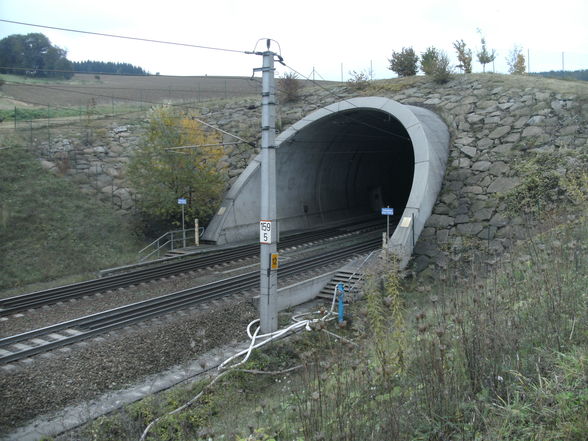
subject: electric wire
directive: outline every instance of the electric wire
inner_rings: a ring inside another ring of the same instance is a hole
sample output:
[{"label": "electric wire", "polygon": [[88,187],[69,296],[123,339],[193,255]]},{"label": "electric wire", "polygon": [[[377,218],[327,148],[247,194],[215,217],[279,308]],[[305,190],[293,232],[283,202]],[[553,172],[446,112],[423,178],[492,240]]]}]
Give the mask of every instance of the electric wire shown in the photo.
[{"label": "electric wire", "polygon": [[[120,86],[98,85],[68,84],[62,84],[68,89],[60,89],[66,91],[70,91],[70,89],[84,89],[113,90],[117,91],[122,90],[129,90],[129,87]],[[133,87],[132,91],[146,92],[155,91],[172,92],[177,93],[181,92],[186,93],[194,93],[199,91],[196,89],[185,89],[171,88],[171,86],[167,88],[146,87],[142,88]],[[17,87],[27,87],[32,86],[41,87],[45,87],[49,89],[54,86],[49,84],[45,85],[37,84],[30,84],[22,82],[10,81],[6,81],[5,84]],[[217,90],[213,89],[207,89],[206,93],[224,92],[223,87]],[[234,90],[230,90],[231,94],[248,94],[248,92],[243,92]],[[260,83],[256,81],[250,81],[255,83],[256,87]]]},{"label": "electric wire", "polygon": [[[138,102],[137,97],[133,98],[122,96],[115,96],[112,94],[107,95],[89,91],[75,90],[71,89],[72,86],[60,87],[62,86],[31,84],[6,82],[6,84],[18,87],[27,87],[43,89],[75,94],[96,97],[111,99],[115,98],[119,100]],[[150,91],[155,90],[171,92],[189,92],[193,93],[197,90],[185,90],[171,89],[133,89],[131,90],[146,91]],[[205,92],[208,93],[223,93],[225,89],[218,90],[210,89]],[[110,87],[95,87],[95,89],[110,90]],[[243,96],[250,96],[251,94],[243,91]],[[158,104],[143,100],[143,102],[150,104]],[[130,90],[127,88],[121,88],[118,90]],[[231,93],[242,93],[232,90]]]},{"label": "electric wire", "polygon": [[[367,127],[410,142],[410,138],[398,134],[387,130],[380,127],[375,126],[363,121],[358,120],[349,115],[344,112],[337,112],[326,107],[321,108],[328,111],[329,111],[333,114],[337,114],[350,121],[363,125]],[[312,83],[328,93],[334,97],[340,100],[349,104],[355,108],[359,107],[348,99],[340,96],[328,88],[325,87],[316,81],[312,79],[307,77],[291,66],[285,63],[281,63],[297,75]]]},{"label": "electric wire", "polygon": [[0,19],[0,22],[15,24],[46,29],[56,30],[97,36],[114,38],[153,43],[171,45],[194,48],[242,54],[250,54],[252,52],[241,50],[217,47],[202,45],[186,43],[175,42],[153,39],[120,35],[114,34],[94,32],[60,27],[36,24],[16,21],[4,19]]},{"label": "electric wire", "polygon": [[[36,85],[33,84],[25,86],[44,88],[52,90],[69,92],[73,94],[81,94],[97,98],[105,98],[111,100],[115,98],[121,101],[126,101],[154,106],[161,105],[161,102],[151,101],[143,99],[138,100],[134,98],[122,97],[115,97],[111,95],[107,95],[87,92],[81,92],[73,90],[70,91],[52,87],[47,85]],[[202,110],[198,105],[203,101],[199,100],[197,101],[190,101],[179,103],[166,103],[168,106],[184,108],[187,110],[194,110],[198,111]],[[15,97],[19,102],[46,107],[50,104],[44,102],[35,101],[21,97]],[[142,113],[146,111],[141,109],[127,112],[123,112],[115,113],[116,116],[125,115],[131,115],[137,113]],[[69,111],[72,111],[73,107],[69,106],[50,105],[54,109],[61,109]],[[101,116],[108,117],[112,113],[100,113],[95,116]],[[223,111],[213,111],[206,114],[209,115],[213,115],[221,113]],[[204,99],[204,102],[216,100],[213,98]],[[34,119],[46,119],[46,117],[44,116]],[[51,118],[52,121],[58,121],[54,118]],[[110,104],[101,104],[107,106]],[[164,91],[168,89],[160,89]]]},{"label": "electric wire", "polygon": [[[279,62],[296,74],[320,88],[338,99],[348,103],[357,109],[357,106],[349,100],[338,95],[330,89],[325,87],[318,82],[302,74],[291,66],[286,64],[283,60],[281,54],[276,54],[279,58]],[[220,49],[211,47],[170,42],[132,37],[128,37],[110,34],[95,33],[77,30],[61,28],[55,28],[61,30],[75,32],[94,34],[102,36],[135,39],[155,43],[177,44],[177,45],[203,48],[208,49]],[[347,114],[339,112],[331,111],[333,113],[338,113],[343,117],[349,120],[390,135],[410,142],[409,138],[373,125],[366,122],[358,120]],[[113,99],[112,95],[108,96],[94,93],[70,90],[58,87],[47,86],[29,85],[33,87],[44,87],[59,91],[93,96]],[[245,142],[250,145],[254,145],[252,142],[246,141],[236,135],[225,131],[197,118],[192,118],[211,128],[241,141]],[[253,52],[230,50],[228,51],[252,54],[260,54],[254,50],[262,39],[260,39],[256,44]],[[43,27],[54,29],[54,28],[41,25],[36,25],[28,23],[15,22],[14,23],[32,26]],[[136,101],[136,99],[122,97],[116,97],[120,100]],[[180,103],[179,107],[190,108],[190,107]],[[0,19],[0,21],[13,22],[8,20]]]},{"label": "electric wire", "polygon": [[[256,148],[256,143],[252,141],[246,140],[237,135],[227,131],[207,122],[200,118],[191,115],[191,119],[192,119],[207,127],[226,135],[238,140],[251,146]],[[112,96],[105,95],[79,91],[69,91],[65,89],[59,87],[45,86],[33,85],[29,85],[32,87],[43,87],[52,90],[67,92],[89,96],[95,97],[112,98]],[[185,108],[191,110],[200,110],[196,107],[192,107],[187,105],[183,104],[171,104],[172,106],[177,107]],[[136,102],[136,99],[129,98],[123,97],[116,97],[120,100],[127,101]],[[149,103],[154,105],[158,105],[160,103]]]},{"label": "electric wire", "polygon": [[[4,66],[0,66],[0,69],[8,70],[29,71],[35,71],[57,73],[77,74],[100,75],[108,75],[121,76],[138,77],[161,76],[167,77],[173,75],[153,75],[148,73],[142,74],[120,73],[114,72],[92,71],[82,71],[59,69],[53,69],[34,67],[22,67]],[[52,79],[61,79],[57,77]]]},{"label": "electric wire", "polygon": [[[90,91],[74,90],[74,89],[88,89],[111,90],[111,86],[95,86],[73,85],[30,84],[26,83],[7,81],[5,84],[17,87],[26,87],[51,90],[62,92],[83,95],[107,99],[111,100],[115,98],[122,101],[141,102],[154,105],[161,104],[161,103],[149,101],[144,99],[137,99],[136,97],[116,96],[112,94],[103,94]],[[196,93],[198,90],[174,89],[169,87],[160,89],[146,88],[133,88],[132,91],[147,92],[155,90],[169,92],[187,92]],[[214,89],[205,89],[204,94],[225,93],[229,93],[228,89],[222,88],[218,90]],[[241,94],[244,96],[252,96],[255,94],[250,94],[246,92],[237,91],[233,89],[229,91],[232,94]],[[253,81],[258,84],[254,85],[248,80],[248,85],[252,88],[259,85],[259,81]],[[169,104],[181,107],[185,107],[186,102],[178,104]],[[119,87],[114,90],[129,90],[129,88]],[[38,103],[45,106],[48,103]],[[202,94],[202,89],[197,92]],[[239,78],[244,80],[247,78]]]}]

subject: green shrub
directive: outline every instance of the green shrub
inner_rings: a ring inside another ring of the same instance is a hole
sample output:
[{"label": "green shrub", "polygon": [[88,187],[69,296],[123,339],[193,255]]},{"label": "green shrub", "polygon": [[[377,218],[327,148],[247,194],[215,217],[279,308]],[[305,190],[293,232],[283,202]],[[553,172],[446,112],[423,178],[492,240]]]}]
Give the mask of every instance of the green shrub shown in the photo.
[{"label": "green shrub", "polygon": [[354,71],[349,72],[350,77],[347,82],[348,86],[354,90],[359,91],[365,90],[370,84],[370,80],[368,74],[362,71],[358,72]]},{"label": "green shrub", "polygon": [[420,60],[420,67],[423,72],[427,75],[433,75],[437,67],[439,60],[439,51],[434,47],[429,47],[425,52],[421,53]]},{"label": "green shrub", "polygon": [[412,47],[404,48],[399,52],[393,51],[390,59],[388,59],[390,64],[389,69],[398,74],[399,77],[415,76],[418,69],[418,64],[419,58]]},{"label": "green shrub", "polygon": [[429,47],[426,51],[421,54],[421,69],[427,76],[431,76],[436,83],[443,84],[449,81],[452,71],[449,59],[446,53],[437,49],[434,47]]},{"label": "green shrub", "polygon": [[588,167],[588,156],[584,153],[579,153],[571,151],[557,151],[549,153],[540,153],[532,154],[514,164],[514,168],[518,175],[522,177],[522,181],[517,187],[499,196],[505,202],[507,210],[513,215],[519,215],[523,213],[535,215],[546,212],[548,213],[560,206],[569,206],[573,207],[584,203],[588,198],[588,175],[585,171]]},{"label": "green shrub", "polygon": [[450,64],[449,58],[445,52],[439,52],[438,59],[435,68],[433,72],[433,80],[438,84],[445,84],[451,79],[452,71]]}]

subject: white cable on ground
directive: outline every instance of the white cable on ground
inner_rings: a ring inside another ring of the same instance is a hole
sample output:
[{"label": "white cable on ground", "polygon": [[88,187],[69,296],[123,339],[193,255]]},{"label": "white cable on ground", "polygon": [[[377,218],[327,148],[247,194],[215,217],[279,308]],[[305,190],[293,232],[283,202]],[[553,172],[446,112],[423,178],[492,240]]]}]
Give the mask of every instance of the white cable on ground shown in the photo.
[{"label": "white cable on ground", "polygon": [[[259,334],[260,327],[259,325],[252,334],[250,328],[261,320],[257,319],[250,322],[247,327],[247,334],[251,341],[248,348],[230,357],[220,364],[218,368],[219,374],[199,393],[190,400],[172,411],[153,420],[145,429],[140,438],[140,441],[145,441],[147,435],[151,428],[166,416],[175,414],[188,407],[201,397],[204,392],[230,371],[243,364],[248,360],[253,350],[258,348],[272,341],[299,330],[304,329],[308,331],[312,329],[311,324],[333,320],[335,317],[334,312],[335,302],[337,295],[337,287],[335,287],[330,310],[325,314],[320,311],[299,314],[291,318],[295,322],[287,327],[271,333]],[[299,317],[313,314],[323,314],[319,318],[299,320]],[[243,357],[242,360],[232,365],[228,364],[239,357]],[[264,339],[258,343],[258,339]],[[339,338],[344,338],[334,335]]]},{"label": "white cable on ground", "polygon": [[[292,317],[294,323],[287,327],[274,332],[258,335],[260,329],[259,325],[253,335],[251,332],[251,326],[261,320],[256,319],[249,323],[247,327],[247,333],[251,341],[248,348],[232,356],[219,365],[218,370],[221,371],[234,368],[246,362],[249,358],[253,349],[256,349],[274,340],[281,338],[290,333],[295,332],[303,328],[310,332],[312,324],[322,321],[328,321],[334,319],[334,311],[337,294],[337,287],[335,287],[333,294],[330,311],[319,318],[302,320],[297,319],[303,315],[316,314],[320,314],[320,311],[309,313],[300,314]],[[228,364],[239,357],[244,357],[241,361],[232,365]],[[263,339],[257,343],[257,339]]]}]

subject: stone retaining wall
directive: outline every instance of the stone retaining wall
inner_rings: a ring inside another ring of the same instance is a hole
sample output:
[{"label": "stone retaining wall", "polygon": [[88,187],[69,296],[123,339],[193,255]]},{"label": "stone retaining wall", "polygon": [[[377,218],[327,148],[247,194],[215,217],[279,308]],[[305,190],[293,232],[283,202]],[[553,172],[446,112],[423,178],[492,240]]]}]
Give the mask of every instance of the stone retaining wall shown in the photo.
[{"label": "stone retaining wall", "polygon": [[[406,104],[426,107],[438,113],[446,122],[451,133],[450,156],[443,187],[433,212],[415,248],[415,270],[420,271],[434,263],[443,268],[450,255],[470,241],[484,241],[488,249],[499,253],[509,246],[512,239],[523,234],[524,227],[522,218],[508,218],[497,195],[514,188],[522,179],[511,165],[531,154],[587,149],[588,84],[487,74],[483,75],[459,75],[445,85],[437,85],[422,77],[403,86],[403,82],[378,83],[371,89],[361,92],[342,86],[327,91],[322,89],[304,90],[300,102],[278,106],[278,129],[286,128],[314,110],[349,97],[365,95],[384,96]],[[51,143],[39,143],[44,167],[64,173],[78,183],[83,191],[92,192],[123,210],[130,210],[133,206],[133,192],[126,184],[124,171],[130,155],[141,139],[142,129],[140,124],[91,127],[91,145],[87,144],[88,134],[65,130],[52,138]],[[207,122],[255,143],[259,142],[260,106],[257,97],[242,100],[213,104],[201,110],[202,118]],[[247,144],[226,146],[226,155],[220,163],[226,169],[229,186],[259,150]],[[224,135],[225,142],[235,141],[232,137]]]}]

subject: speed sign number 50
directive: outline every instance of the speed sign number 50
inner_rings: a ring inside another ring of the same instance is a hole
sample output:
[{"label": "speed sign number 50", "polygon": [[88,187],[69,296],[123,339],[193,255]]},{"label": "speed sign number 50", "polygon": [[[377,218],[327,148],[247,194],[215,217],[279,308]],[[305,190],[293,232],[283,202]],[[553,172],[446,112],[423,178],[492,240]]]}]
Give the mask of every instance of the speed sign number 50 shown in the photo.
[{"label": "speed sign number 50", "polygon": [[272,221],[265,220],[261,220],[260,223],[260,243],[265,244],[271,244],[273,240],[272,227]]}]

